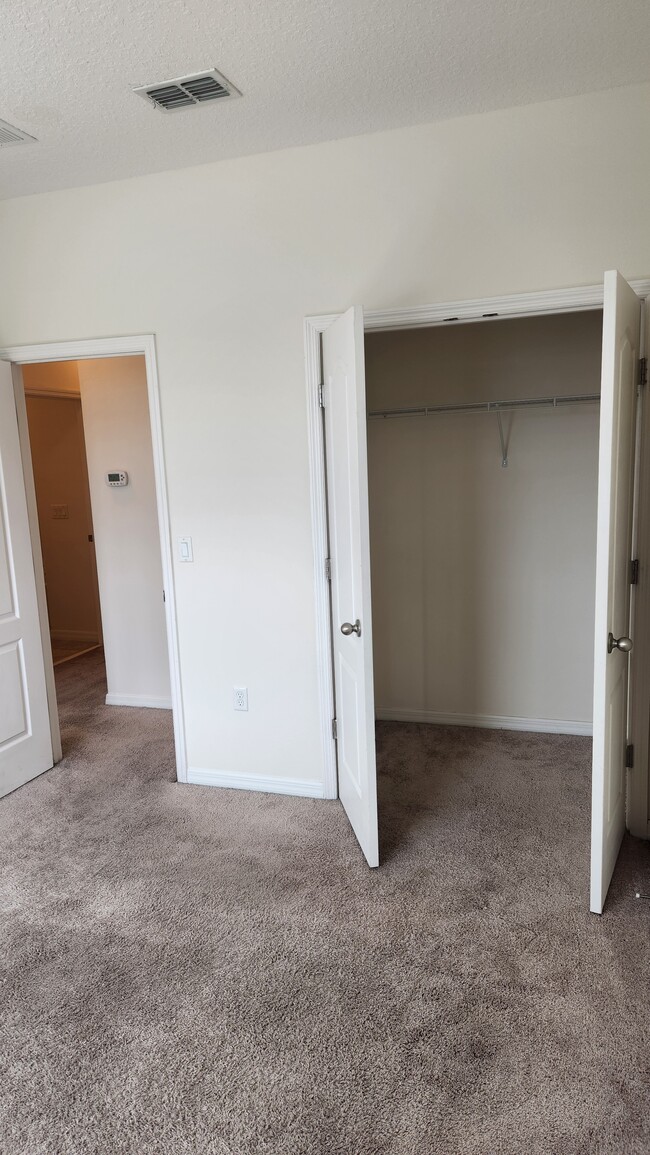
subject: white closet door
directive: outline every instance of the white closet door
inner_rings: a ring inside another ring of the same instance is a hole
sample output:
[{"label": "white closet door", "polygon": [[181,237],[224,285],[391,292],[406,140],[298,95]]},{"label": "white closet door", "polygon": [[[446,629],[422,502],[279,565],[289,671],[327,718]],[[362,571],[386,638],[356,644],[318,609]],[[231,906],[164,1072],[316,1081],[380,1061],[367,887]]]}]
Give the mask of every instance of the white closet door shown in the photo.
[{"label": "white closet door", "polygon": [[628,716],[629,621],[636,403],[638,380],[641,303],[626,281],[616,271],[605,274],[597,531],[592,794],[591,875],[590,907],[593,912],[601,914],[625,828],[627,720]]},{"label": "white closet door", "polygon": [[53,766],[53,755],[45,673],[28,514],[11,368],[7,362],[0,362],[0,795],[6,794]]},{"label": "white closet door", "polygon": [[370,568],[363,312],[355,306],[339,318],[323,333],[323,368],[326,438],[327,478],[332,583],[333,655],[336,711],[339,796],[370,867],[379,865],[370,579]]}]

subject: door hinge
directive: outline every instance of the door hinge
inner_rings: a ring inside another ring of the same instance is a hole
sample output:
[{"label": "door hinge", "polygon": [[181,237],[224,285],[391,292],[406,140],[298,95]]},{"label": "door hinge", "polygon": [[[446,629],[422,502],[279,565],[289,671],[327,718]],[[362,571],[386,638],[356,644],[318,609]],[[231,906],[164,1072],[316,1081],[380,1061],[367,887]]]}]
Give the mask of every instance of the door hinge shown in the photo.
[{"label": "door hinge", "polygon": [[639,580],[639,559],[634,559],[631,562],[630,585],[637,585]]},{"label": "door hinge", "polygon": [[648,360],[646,356],[639,359],[639,368],[638,383],[640,387],[644,387],[647,383],[648,375]]},{"label": "door hinge", "polygon": [[630,769],[634,767],[634,744],[628,744],[626,748],[626,753],[625,764],[626,768]]},{"label": "door hinge", "polygon": [[325,574],[327,582],[332,580],[332,564],[330,558],[325,558]]},{"label": "door hinge", "polygon": [[164,604],[166,601],[166,594],[164,589],[163,589],[162,593],[162,597]]},{"label": "door hinge", "polygon": [[338,733],[337,720],[335,717],[332,721],[332,737],[336,742],[338,738]]},{"label": "door hinge", "polygon": [[319,382],[318,388],[319,404],[321,408],[325,408],[324,395],[324,386],[323,382]]}]

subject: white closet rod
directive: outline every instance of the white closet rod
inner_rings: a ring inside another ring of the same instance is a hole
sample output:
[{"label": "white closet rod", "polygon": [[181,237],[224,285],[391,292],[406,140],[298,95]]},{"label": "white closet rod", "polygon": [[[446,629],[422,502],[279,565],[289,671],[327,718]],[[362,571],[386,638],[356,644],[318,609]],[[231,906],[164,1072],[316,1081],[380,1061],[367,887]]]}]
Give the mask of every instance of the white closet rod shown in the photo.
[{"label": "white closet rod", "polygon": [[522,409],[546,407],[557,408],[566,405],[584,403],[595,403],[600,401],[600,393],[563,396],[554,396],[541,398],[494,401],[475,403],[437,405],[370,411],[367,417],[373,419],[399,417],[428,416],[443,413],[501,412]]},{"label": "white closet rod", "polygon": [[381,418],[427,416],[444,413],[475,413],[479,412],[496,413],[501,451],[501,468],[508,468],[508,443],[502,423],[502,413],[514,410],[547,407],[558,408],[562,406],[584,403],[596,403],[600,401],[600,394],[581,394],[566,396],[555,396],[542,398],[510,400],[450,405],[424,406],[412,408],[405,408],[368,412],[368,418]]}]

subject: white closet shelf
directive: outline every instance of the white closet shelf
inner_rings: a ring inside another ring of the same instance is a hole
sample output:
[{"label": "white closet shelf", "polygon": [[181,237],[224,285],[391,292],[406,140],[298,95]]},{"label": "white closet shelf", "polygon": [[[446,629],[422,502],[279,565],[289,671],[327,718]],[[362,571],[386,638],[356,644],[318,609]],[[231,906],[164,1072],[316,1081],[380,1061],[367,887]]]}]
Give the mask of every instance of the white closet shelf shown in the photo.
[{"label": "white closet shelf", "polygon": [[505,400],[469,403],[418,406],[369,411],[368,419],[402,417],[429,416],[444,413],[458,413],[499,412],[535,408],[559,407],[583,403],[597,403],[601,400],[599,393],[555,396],[527,399]]},{"label": "white closet shelf", "polygon": [[373,411],[368,412],[368,419],[380,419],[404,417],[426,417],[446,413],[495,413],[497,417],[501,451],[501,468],[508,468],[508,444],[502,424],[502,413],[523,409],[544,408],[554,408],[587,403],[592,404],[600,402],[600,393],[584,394],[523,399],[491,401],[486,402],[410,407]]}]

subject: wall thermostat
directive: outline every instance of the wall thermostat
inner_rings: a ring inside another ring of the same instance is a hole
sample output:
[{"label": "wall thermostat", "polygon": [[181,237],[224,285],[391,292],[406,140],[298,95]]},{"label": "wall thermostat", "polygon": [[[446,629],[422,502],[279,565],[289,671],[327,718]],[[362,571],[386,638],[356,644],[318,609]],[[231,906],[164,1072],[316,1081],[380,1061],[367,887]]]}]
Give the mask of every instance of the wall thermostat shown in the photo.
[{"label": "wall thermostat", "polygon": [[121,470],[117,470],[106,473],[106,481],[109,486],[114,487],[123,487],[128,485],[128,472]]}]

